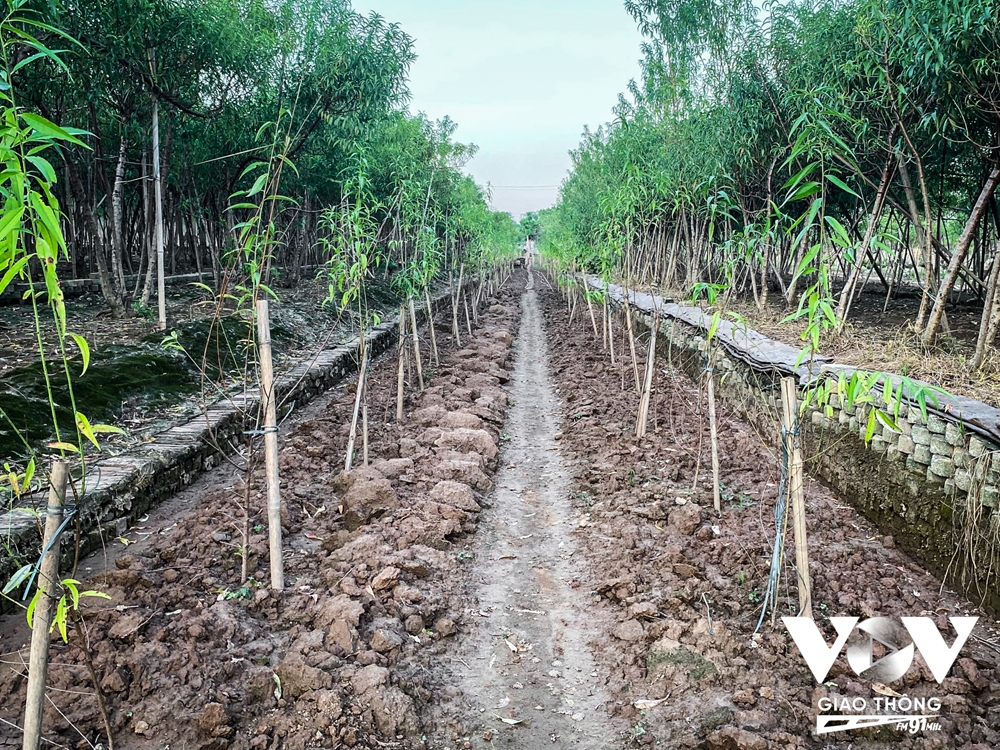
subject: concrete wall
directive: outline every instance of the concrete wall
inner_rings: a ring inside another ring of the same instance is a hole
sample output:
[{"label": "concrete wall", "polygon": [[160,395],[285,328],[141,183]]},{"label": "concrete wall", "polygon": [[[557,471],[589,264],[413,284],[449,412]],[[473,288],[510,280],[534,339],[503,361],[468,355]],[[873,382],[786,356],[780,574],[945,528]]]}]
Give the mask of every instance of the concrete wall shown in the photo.
[{"label": "concrete wall", "polygon": [[[917,406],[902,406],[898,433],[880,425],[870,443],[864,441],[868,413],[863,407],[844,408],[836,403],[831,417],[813,408],[800,420],[807,472],[826,482],[923,565],[993,613],[1000,611],[1000,447],[964,429],[960,421],[950,421],[931,413],[925,421]],[[716,346],[714,369],[719,399],[755,426],[760,434],[779,440],[780,371],[753,368],[721,346]],[[661,318],[657,352],[694,378],[700,377],[709,360],[704,329],[669,317]],[[644,327],[652,326],[652,315],[637,309]]]}]

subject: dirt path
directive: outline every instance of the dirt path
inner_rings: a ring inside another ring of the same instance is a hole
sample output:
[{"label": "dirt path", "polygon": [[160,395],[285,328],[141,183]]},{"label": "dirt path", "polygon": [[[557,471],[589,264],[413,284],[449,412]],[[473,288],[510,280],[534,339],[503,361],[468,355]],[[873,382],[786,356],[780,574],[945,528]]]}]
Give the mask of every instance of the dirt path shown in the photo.
[{"label": "dirt path", "polygon": [[509,392],[512,404],[504,431],[511,437],[504,451],[492,508],[484,513],[472,551],[478,571],[475,594],[479,609],[471,613],[469,631],[458,643],[454,677],[466,700],[466,724],[474,731],[473,747],[513,748],[608,748],[615,737],[604,707],[607,700],[589,645],[596,622],[588,617],[590,586],[580,586],[586,575],[571,532],[576,526],[568,494],[572,471],[557,446],[560,405],[549,374],[547,343],[533,277],[522,299],[522,325],[516,349],[516,363]]}]

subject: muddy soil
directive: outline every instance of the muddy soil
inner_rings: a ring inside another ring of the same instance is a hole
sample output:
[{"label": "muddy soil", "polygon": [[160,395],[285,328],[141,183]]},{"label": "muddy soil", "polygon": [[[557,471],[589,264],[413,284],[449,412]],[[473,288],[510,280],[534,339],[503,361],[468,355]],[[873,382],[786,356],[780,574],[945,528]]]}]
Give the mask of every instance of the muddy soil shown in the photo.
[{"label": "muddy soil", "polygon": [[[930,616],[948,634],[947,615],[980,615],[976,630],[945,682],[938,686],[921,658],[894,689],[910,696],[938,696],[942,698],[941,731],[912,735],[887,728],[815,737],[816,702],[823,696],[878,697],[870,683],[855,676],[842,656],[819,688],[782,624],[767,618],[759,634],[754,634],[770,564],[779,461],[755,432],[723,409],[719,416],[723,498],[721,518],[712,509],[708,421],[698,386],[660,362],[656,370],[649,435],[641,441],[633,437],[638,400],[626,341],[617,340],[618,365],[612,366],[589,321],[578,313],[571,327],[563,300],[551,290],[543,296],[551,350],[551,370],[563,404],[561,450],[579,464],[571,492],[577,516],[577,543],[595,571],[601,572],[590,614],[598,620],[611,618],[615,625],[597,635],[594,648],[599,668],[607,671],[612,714],[628,723],[633,745],[752,750],[765,747],[854,748],[992,748],[1000,746],[1000,640],[996,624],[917,565],[830,489],[808,479],[805,486],[814,606],[818,621],[831,616]],[[797,595],[786,570],[778,615],[796,615]]]},{"label": "muddy soil", "polygon": [[503,451],[492,508],[486,510],[469,553],[473,574],[467,590],[470,600],[466,627],[450,655],[451,676],[445,680],[462,693],[445,711],[458,719],[458,732],[475,748],[608,748],[616,745],[616,725],[608,719],[607,675],[598,670],[589,646],[592,636],[615,622],[591,616],[589,594],[595,583],[585,560],[577,553],[575,516],[570,503],[571,470],[556,441],[560,428],[559,405],[548,370],[547,340],[533,277],[522,300],[523,313],[515,366],[509,391],[512,402],[504,432],[508,439]]},{"label": "muddy soil", "polygon": [[[128,535],[129,546],[109,542],[110,569],[84,582],[113,596],[110,604],[88,601],[85,610],[89,646],[110,710],[117,748],[200,748],[423,747],[425,705],[444,689],[435,679],[436,664],[462,621],[462,601],[451,589],[464,576],[460,541],[471,532],[492,487],[507,400],[508,362],[520,315],[519,301],[526,277],[522,271],[483,304],[471,339],[463,329],[461,347],[451,339],[449,322],[440,325],[441,366],[426,365],[427,387],[419,395],[411,382],[404,423],[395,424],[395,360],[386,359],[374,368],[368,387],[372,463],[345,474],[342,470],[354,392],[343,388],[324,409],[283,438],[280,456],[284,506],[286,592],[278,595],[267,588],[267,542],[260,471],[255,472],[249,494],[253,514],[248,545],[242,539],[245,488],[233,466],[223,467],[202,485],[207,491],[173,516],[156,515]],[[102,741],[103,729],[80,645],[74,640],[54,647],[44,734],[57,747],[90,748]],[[0,746],[17,745],[24,697],[27,632],[19,615],[0,620]],[[80,573],[104,566],[97,558],[83,562]],[[251,578],[241,584],[240,568],[245,553]]]}]

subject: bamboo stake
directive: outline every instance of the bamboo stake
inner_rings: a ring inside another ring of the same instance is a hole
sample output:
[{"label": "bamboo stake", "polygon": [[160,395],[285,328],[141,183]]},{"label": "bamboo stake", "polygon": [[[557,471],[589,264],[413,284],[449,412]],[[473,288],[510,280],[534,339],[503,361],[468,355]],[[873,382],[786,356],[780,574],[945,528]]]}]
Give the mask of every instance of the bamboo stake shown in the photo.
[{"label": "bamboo stake", "polygon": [[789,471],[788,482],[793,518],[798,589],[800,610],[799,615],[812,618],[811,587],[806,532],[803,485],[803,464],[799,437],[797,433],[797,401],[795,377],[782,378],[781,384],[783,413],[782,414],[783,438],[789,459]]},{"label": "bamboo stake", "polygon": [[606,296],[605,298],[606,324],[610,355],[610,360],[613,367],[616,363],[613,337],[613,333],[611,309]]},{"label": "bamboo stake", "polygon": [[362,400],[362,413],[363,435],[363,459],[365,468],[369,466],[369,440],[368,417],[367,392],[367,382],[365,382]]},{"label": "bamboo stake", "polygon": [[439,367],[439,355],[434,327],[434,312],[427,285],[424,288],[427,311],[427,315],[428,325],[432,346],[433,362],[435,367]]},{"label": "bamboo stake", "polygon": [[625,314],[627,326],[630,351],[636,392],[639,392],[641,387],[640,384],[637,361],[637,355],[635,347],[634,334],[630,306],[627,302],[625,308]]},{"label": "bamboo stake", "polygon": [[404,374],[405,325],[406,321],[403,308],[401,305],[398,326],[398,347],[397,356],[398,360],[397,375],[397,385],[396,414],[397,422],[401,423],[403,419]]},{"label": "bamboo stake", "polygon": [[599,333],[590,297],[588,293],[589,288],[585,277],[583,278],[584,290],[584,295],[588,308],[595,336],[595,338],[600,338],[601,333]]},{"label": "bamboo stake", "polygon": [[261,372],[261,394],[264,410],[264,423],[262,427],[264,438],[270,561],[271,588],[281,592],[284,588],[284,575],[282,551],[281,508],[279,478],[276,403],[273,385],[273,372],[268,300],[264,298],[257,301],[257,322]]},{"label": "bamboo stake", "polygon": [[[361,362],[356,389],[356,396],[353,410],[345,461],[345,472],[350,471],[353,464],[359,414],[365,401],[364,397],[366,388],[367,366],[368,362],[367,349],[362,340]],[[367,435],[365,431],[366,425],[363,425],[363,443],[367,446]]]},{"label": "bamboo stake", "polygon": [[412,337],[412,342],[416,369],[418,377],[419,389],[422,392],[424,388],[424,381],[422,371],[422,367],[419,344],[418,330],[415,315],[415,309],[412,295],[409,300],[409,309]]},{"label": "bamboo stake", "polygon": [[43,549],[47,550],[40,564],[38,584],[41,593],[33,615],[23,741],[23,750],[38,750],[40,745],[50,640],[54,604],[59,592],[59,541],[57,533],[62,522],[67,476],[67,462],[57,459],[52,466],[43,542]]},{"label": "bamboo stake", "polygon": [[713,479],[713,488],[714,506],[716,513],[721,513],[720,469],[719,462],[719,449],[717,429],[714,380],[714,374],[710,366],[707,370],[707,389],[711,447]]},{"label": "bamboo stake", "polygon": [[638,438],[645,437],[646,431],[654,368],[656,333],[659,324],[658,315],[654,315],[653,325],[650,330],[650,338],[647,356],[644,384],[640,400],[636,434]]},{"label": "bamboo stake", "polygon": [[468,300],[466,295],[464,293],[462,297],[468,333],[469,337],[471,338],[473,334],[472,331],[472,324],[470,320]]},{"label": "bamboo stake", "polygon": [[458,320],[458,301],[462,288],[464,265],[460,265],[460,269],[457,286],[452,297],[452,314],[453,334],[455,339],[456,347],[461,348],[460,330]]},{"label": "bamboo stake", "polygon": [[[606,351],[608,348],[609,328],[607,295],[606,290],[603,298],[602,313],[602,346]],[[613,361],[613,354],[612,356],[612,363]]]}]

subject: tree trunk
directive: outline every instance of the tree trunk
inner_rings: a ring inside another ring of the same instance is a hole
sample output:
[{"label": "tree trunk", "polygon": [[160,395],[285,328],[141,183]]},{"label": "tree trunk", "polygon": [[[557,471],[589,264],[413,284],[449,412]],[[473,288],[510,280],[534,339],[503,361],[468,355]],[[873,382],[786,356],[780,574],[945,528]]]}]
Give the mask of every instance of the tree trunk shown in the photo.
[{"label": "tree trunk", "polygon": [[998,279],[1000,279],[1000,238],[995,242],[995,250],[991,274],[989,278],[975,355],[969,369],[974,371],[980,369],[985,362],[987,349],[995,341],[1000,323],[1000,294],[998,294]]},{"label": "tree trunk", "polygon": [[162,190],[160,155],[159,128],[159,111],[158,98],[154,93],[153,98],[152,121],[152,136],[155,221],[155,263],[157,278],[157,296],[158,326],[160,330],[165,330],[167,326],[165,299],[164,260],[163,219]]},{"label": "tree trunk", "polygon": [[951,257],[948,267],[939,289],[925,330],[922,335],[922,342],[926,347],[933,344],[942,321],[947,301],[955,283],[981,218],[1000,180],[1000,165],[994,165],[982,188]]},{"label": "tree trunk", "polygon": [[837,312],[837,332],[842,332],[854,296],[857,283],[864,257],[868,254],[871,241],[882,211],[885,196],[890,182],[891,168],[893,157],[890,156],[885,165],[873,208],[872,214],[861,245],[856,249],[854,261],[847,280],[841,294]]},{"label": "tree trunk", "polygon": [[70,176],[71,185],[76,203],[84,208],[85,216],[93,242],[92,255],[97,267],[101,291],[105,301],[109,307],[113,317],[120,318],[124,316],[124,310],[121,299],[116,295],[112,285],[111,275],[108,268],[103,234],[101,233],[92,202],[86,201],[86,194],[79,174],[71,160],[67,159],[66,162]]},{"label": "tree trunk", "polygon": [[127,286],[125,280],[123,258],[125,252],[124,247],[123,193],[127,151],[127,142],[123,131],[121,139],[115,174],[115,180],[112,190],[112,261],[111,266],[117,291],[116,296],[123,297],[127,292]]}]

